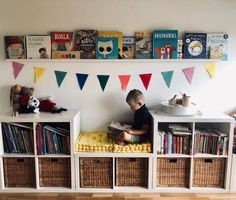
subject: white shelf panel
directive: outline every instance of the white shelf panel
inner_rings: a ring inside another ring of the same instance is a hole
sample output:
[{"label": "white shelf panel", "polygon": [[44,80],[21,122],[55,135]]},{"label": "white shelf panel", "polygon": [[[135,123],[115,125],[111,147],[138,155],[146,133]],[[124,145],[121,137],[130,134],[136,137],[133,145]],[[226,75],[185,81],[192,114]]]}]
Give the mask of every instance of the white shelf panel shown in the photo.
[{"label": "white shelf panel", "polygon": [[184,187],[157,187],[153,190],[160,192],[176,193],[185,193],[190,192],[192,191],[188,188]]},{"label": "white shelf panel", "polygon": [[179,63],[184,62],[195,62],[193,63],[200,62],[220,62],[223,60],[215,59],[7,59],[4,61],[9,62],[25,62],[23,63],[37,62],[52,63],[50,62],[56,63],[54,62],[63,63],[171,63],[175,62]]},{"label": "white shelf panel", "polygon": [[127,191],[125,192],[129,191],[128,192],[134,191],[138,191],[143,190],[144,191],[149,189],[147,187],[135,186],[115,186],[114,189],[118,191]]},{"label": "white shelf panel", "polygon": [[37,157],[33,154],[29,154],[19,153],[5,153],[1,155],[3,156],[1,157]]},{"label": "white shelf panel", "polygon": [[41,112],[38,114],[31,113],[29,114],[19,114],[18,116],[12,117],[10,113],[1,113],[0,116],[0,121],[3,122],[50,122],[69,122],[79,113],[78,110],[68,110],[66,111],[62,111],[64,112],[54,114],[46,112]]},{"label": "white shelf panel", "polygon": [[98,152],[76,152],[74,155],[77,157],[153,157],[153,154],[151,153],[123,153],[101,152],[102,153]]},{"label": "white shelf panel", "polygon": [[196,154],[192,157],[197,158],[228,158],[228,155],[219,155],[205,154]]},{"label": "white shelf panel", "polygon": [[159,155],[158,153],[157,158],[191,158],[192,156],[191,155],[181,154],[167,154]]},{"label": "white shelf panel", "polygon": [[70,158],[71,156],[72,155],[58,154],[47,154],[45,155],[37,155],[37,157],[42,158],[52,158],[50,157],[57,158]]}]

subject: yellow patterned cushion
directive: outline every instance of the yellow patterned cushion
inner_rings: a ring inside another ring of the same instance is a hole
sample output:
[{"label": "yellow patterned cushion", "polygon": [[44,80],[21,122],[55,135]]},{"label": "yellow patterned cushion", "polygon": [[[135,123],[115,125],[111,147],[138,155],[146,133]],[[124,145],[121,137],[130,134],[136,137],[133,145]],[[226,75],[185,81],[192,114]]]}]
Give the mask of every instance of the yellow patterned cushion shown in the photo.
[{"label": "yellow patterned cushion", "polygon": [[76,152],[105,152],[126,153],[138,153],[136,152],[145,153],[150,153],[151,151],[151,143],[148,141],[141,144],[128,144],[123,146],[121,145],[115,144],[111,139],[107,137],[107,133],[105,132],[81,132],[79,137],[77,138],[75,148]]},{"label": "yellow patterned cushion", "polygon": [[113,150],[113,144],[112,140],[107,137],[106,132],[81,132],[79,137],[77,138],[75,147],[76,151],[81,152],[112,152]]}]

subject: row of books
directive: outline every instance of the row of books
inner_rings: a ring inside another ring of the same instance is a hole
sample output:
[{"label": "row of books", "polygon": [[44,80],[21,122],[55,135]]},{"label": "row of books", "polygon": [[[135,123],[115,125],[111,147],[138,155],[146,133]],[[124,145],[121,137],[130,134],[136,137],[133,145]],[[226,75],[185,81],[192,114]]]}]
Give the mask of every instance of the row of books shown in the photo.
[{"label": "row of books", "polygon": [[34,144],[33,133],[33,129],[32,127],[25,124],[6,123],[2,123],[2,132],[3,140],[4,152],[7,153],[20,153],[33,154],[34,152]]},{"label": "row of books", "polygon": [[191,136],[192,136],[190,127],[178,124],[169,124],[168,127],[162,128],[164,129],[159,129],[157,136],[157,145],[158,149],[157,150],[157,154],[185,154],[189,155],[191,152]]},{"label": "row of books", "polygon": [[225,33],[185,33],[184,39],[179,39],[178,34],[178,30],[155,30],[152,32],[136,32],[134,36],[123,36],[122,32],[114,31],[80,30],[73,32],[53,32],[49,35],[38,35],[16,36],[5,36],[5,50],[7,59],[60,59],[141,59],[194,59],[218,59],[227,60],[228,50],[228,35]]},{"label": "row of books", "polygon": [[216,155],[227,155],[228,153],[228,138],[227,134],[214,129],[206,129],[200,128],[202,129],[196,129],[195,137],[195,141],[194,150],[195,154],[200,153],[204,153]]},{"label": "row of books", "polygon": [[37,151],[38,155],[53,154],[70,154],[70,134],[69,130],[56,126],[38,123],[36,126],[36,133],[37,147]]}]

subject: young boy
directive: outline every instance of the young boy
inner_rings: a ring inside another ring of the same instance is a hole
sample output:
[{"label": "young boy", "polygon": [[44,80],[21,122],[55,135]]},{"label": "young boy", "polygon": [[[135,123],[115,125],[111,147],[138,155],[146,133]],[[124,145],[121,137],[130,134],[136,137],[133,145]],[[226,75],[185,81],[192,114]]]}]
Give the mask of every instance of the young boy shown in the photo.
[{"label": "young boy", "polygon": [[118,142],[119,144],[124,145],[126,142],[131,143],[140,143],[144,140],[148,138],[149,131],[150,127],[151,116],[145,104],[144,100],[144,96],[141,91],[140,91],[136,89],[132,89],[128,94],[126,98],[126,102],[128,103],[131,109],[131,110],[135,112],[134,116],[134,120],[131,128],[127,129],[126,129],[119,135]]}]

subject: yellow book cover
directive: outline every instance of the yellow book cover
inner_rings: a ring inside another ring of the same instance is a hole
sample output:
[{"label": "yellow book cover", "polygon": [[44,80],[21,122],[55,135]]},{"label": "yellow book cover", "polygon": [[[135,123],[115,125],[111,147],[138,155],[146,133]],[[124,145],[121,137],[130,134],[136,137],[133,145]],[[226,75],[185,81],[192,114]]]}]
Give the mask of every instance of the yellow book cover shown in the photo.
[{"label": "yellow book cover", "polygon": [[98,33],[98,37],[117,37],[118,39],[118,45],[119,59],[123,58],[122,57],[122,32],[112,31],[99,31]]}]

